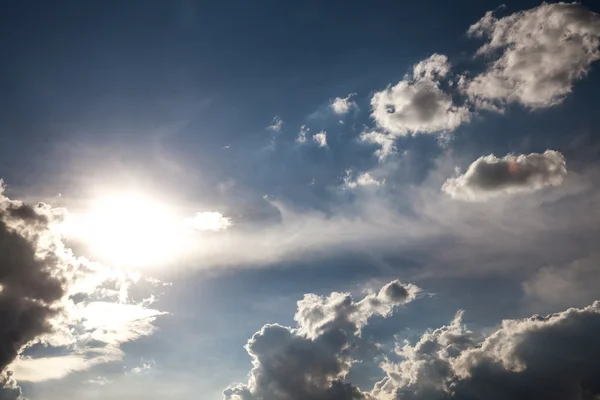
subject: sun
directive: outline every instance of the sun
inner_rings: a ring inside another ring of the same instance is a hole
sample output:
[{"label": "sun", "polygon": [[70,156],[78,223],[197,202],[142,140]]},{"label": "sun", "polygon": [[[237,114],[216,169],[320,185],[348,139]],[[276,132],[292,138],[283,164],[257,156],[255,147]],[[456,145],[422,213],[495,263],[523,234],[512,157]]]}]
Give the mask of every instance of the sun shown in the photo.
[{"label": "sun", "polygon": [[84,213],[76,222],[78,235],[85,243],[94,256],[102,261],[109,262],[118,266],[138,266],[151,265],[167,261],[175,257],[179,249],[179,222],[171,209],[165,205],[149,197],[137,194],[122,194],[99,198],[93,202],[88,212]]}]

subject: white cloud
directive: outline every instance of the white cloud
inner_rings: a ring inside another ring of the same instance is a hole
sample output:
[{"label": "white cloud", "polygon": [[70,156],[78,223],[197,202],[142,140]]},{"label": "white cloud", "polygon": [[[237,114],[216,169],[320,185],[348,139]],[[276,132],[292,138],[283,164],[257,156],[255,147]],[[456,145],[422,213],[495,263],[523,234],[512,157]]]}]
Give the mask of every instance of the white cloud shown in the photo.
[{"label": "white cloud", "polygon": [[450,94],[443,91],[440,86],[440,80],[446,77],[450,69],[446,56],[435,54],[415,65],[413,69],[413,75],[382,91],[375,93],[371,100],[372,110],[372,116],[380,127],[395,136],[402,136],[419,133],[433,133],[451,131],[457,128],[461,124],[470,120],[470,113],[466,107],[455,105]]},{"label": "white cloud", "polygon": [[358,176],[355,180],[352,177],[352,173],[350,170],[346,170],[346,175],[343,180],[344,182],[343,186],[347,188],[352,189],[363,186],[377,186],[381,185],[384,181],[379,181],[372,177],[372,175],[368,172],[363,173]]},{"label": "white cloud", "polygon": [[313,140],[317,143],[319,147],[326,147],[327,145],[327,135],[326,131],[321,131],[319,132],[313,136]]},{"label": "white cloud", "polygon": [[212,231],[216,232],[220,231],[225,230],[232,226],[233,222],[230,218],[224,216],[219,212],[206,211],[208,212],[198,212],[193,218],[189,218],[184,220],[184,224],[189,227],[195,230],[202,231]]},{"label": "white cloud", "polygon": [[267,128],[267,129],[275,132],[279,132],[282,130],[284,123],[282,119],[278,116],[275,116],[272,121],[270,125]]},{"label": "white cloud", "polygon": [[488,56],[499,55],[486,71],[478,75],[464,85],[466,92],[478,106],[501,110],[507,102],[518,102],[529,108],[549,107],[559,103],[572,91],[573,83],[586,75],[592,63],[600,58],[600,16],[587,10],[578,3],[543,4],[532,9],[515,13],[506,17],[498,19],[489,11],[483,18],[469,28],[468,33],[473,36],[486,38],[487,42],[478,50],[478,54]]},{"label": "white cloud", "polygon": [[298,137],[296,138],[296,142],[299,143],[305,143],[307,139],[307,135],[309,132],[311,130],[304,125],[302,125],[300,129]]},{"label": "white cloud", "polygon": [[389,156],[397,152],[397,149],[395,145],[395,140],[393,136],[387,135],[383,133],[374,131],[364,132],[360,135],[360,141],[372,143],[377,145],[381,147],[375,151],[375,155],[378,157],[380,162],[385,160]]},{"label": "white cloud", "polygon": [[330,106],[335,113],[340,115],[348,113],[351,109],[357,109],[358,107],[355,101],[351,100],[355,95],[353,92],[344,98],[337,97],[331,102]]},{"label": "white cloud", "polygon": [[550,186],[557,186],[561,184],[566,173],[566,163],[562,154],[553,150],[548,150],[542,154],[533,153],[526,155],[508,155],[501,158],[491,155],[481,157],[472,163],[465,173],[455,178],[448,179],[442,186],[443,191],[454,198],[476,201],[486,200],[488,198],[504,194],[532,192]]}]

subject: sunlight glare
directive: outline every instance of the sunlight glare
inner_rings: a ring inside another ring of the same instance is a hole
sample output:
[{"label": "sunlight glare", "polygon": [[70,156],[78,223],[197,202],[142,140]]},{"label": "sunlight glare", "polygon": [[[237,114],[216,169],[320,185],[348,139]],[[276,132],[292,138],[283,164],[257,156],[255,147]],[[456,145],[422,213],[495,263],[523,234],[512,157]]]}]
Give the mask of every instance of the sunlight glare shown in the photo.
[{"label": "sunlight glare", "polygon": [[177,253],[179,244],[178,237],[178,220],[169,208],[147,197],[136,195],[118,195],[100,199],[94,203],[91,209],[82,219],[80,223],[80,230],[85,240],[97,257],[121,266],[139,266],[153,264],[166,261]]}]

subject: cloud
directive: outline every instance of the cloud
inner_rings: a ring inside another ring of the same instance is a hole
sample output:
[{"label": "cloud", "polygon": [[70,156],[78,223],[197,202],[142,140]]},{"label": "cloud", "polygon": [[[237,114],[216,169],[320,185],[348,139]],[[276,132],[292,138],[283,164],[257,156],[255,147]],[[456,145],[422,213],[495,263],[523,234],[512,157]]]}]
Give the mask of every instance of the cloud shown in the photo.
[{"label": "cloud", "polygon": [[305,143],[307,139],[307,134],[311,130],[304,125],[302,126],[301,126],[298,137],[296,138],[296,142],[302,144],[300,143]]},{"label": "cloud", "polygon": [[218,212],[206,211],[208,212],[198,212],[193,218],[189,218],[184,220],[184,224],[189,227],[195,230],[202,231],[212,231],[216,232],[228,229],[230,227],[234,224],[231,219],[232,218],[224,217],[222,213]]},{"label": "cloud", "polygon": [[556,151],[548,150],[542,154],[534,153],[519,156],[509,155],[499,158],[493,155],[483,156],[472,163],[465,173],[455,178],[448,179],[442,186],[442,190],[453,198],[475,201],[479,201],[502,194],[525,193],[535,191],[550,186],[556,186],[561,184],[566,173],[566,163],[562,154]]},{"label": "cloud", "polygon": [[469,35],[486,39],[486,43],[478,50],[478,54],[495,58],[488,69],[465,84],[465,91],[478,106],[501,110],[508,102],[517,102],[531,109],[549,107],[560,103],[572,90],[573,84],[587,74],[592,63],[600,58],[600,16],[587,10],[579,4],[555,3],[542,5],[529,10],[518,12],[499,19],[495,17],[493,12],[489,12],[468,30]]},{"label": "cloud", "polygon": [[279,132],[282,130],[284,123],[282,119],[278,116],[275,116],[272,121],[270,125],[267,128],[267,129],[275,132]]},{"label": "cloud", "polygon": [[383,133],[374,131],[368,132],[363,132],[360,136],[359,140],[363,142],[375,144],[379,146],[380,148],[376,150],[374,154],[378,157],[380,162],[384,161],[388,156],[397,152],[394,137],[387,135]]},{"label": "cloud", "polygon": [[371,100],[372,110],[372,115],[379,127],[394,136],[404,136],[419,133],[432,133],[452,131],[461,124],[470,120],[470,113],[466,107],[455,105],[450,94],[443,91],[440,86],[440,80],[446,77],[450,69],[446,56],[435,54],[413,66],[413,77],[406,77],[395,85],[374,94]]},{"label": "cloud", "polygon": [[343,187],[350,189],[354,189],[358,187],[365,186],[377,186],[381,185],[384,181],[379,181],[372,177],[372,175],[368,172],[363,173],[358,176],[354,181],[352,177],[352,171],[347,169],[346,174],[343,180]]},{"label": "cloud", "polygon": [[313,140],[318,144],[318,147],[326,147],[327,145],[327,135],[326,131],[321,131],[319,132],[313,136]]},{"label": "cloud", "polygon": [[[82,258],[75,258],[71,250],[62,241],[61,226],[68,217],[67,210],[54,208],[43,203],[32,206],[3,196],[3,185],[0,184],[0,319],[2,323],[0,330],[0,398],[15,399],[20,397],[20,391],[11,371],[15,371],[16,379],[22,372],[25,378],[39,380],[59,378],[72,371],[85,368],[84,364],[91,365],[120,358],[122,354],[118,347],[123,338],[107,338],[108,331],[103,331],[104,338],[98,338],[94,348],[89,348],[89,339],[94,332],[88,330],[89,314],[81,314],[77,311],[90,310],[90,298],[108,296],[117,299],[126,300],[127,280],[125,276],[110,269]],[[19,358],[20,351],[38,343],[48,346],[62,346],[75,349],[73,354],[64,358]],[[114,320],[127,305],[114,303],[111,312],[103,317],[112,321],[116,336],[132,327],[121,320]],[[132,340],[151,331],[147,329],[129,335],[127,340]],[[105,285],[116,285],[118,290],[108,290]],[[73,300],[74,296],[80,299],[76,305]]]},{"label": "cloud", "polygon": [[347,293],[333,293],[326,297],[308,294],[299,302],[295,318],[298,327],[290,328],[275,324],[267,324],[248,341],[246,348],[254,363],[247,383],[232,385],[224,391],[224,400],[256,400],[263,399],[296,400],[304,399],[335,400],[468,399],[495,399],[499,400],[521,398],[568,399],[592,399],[600,395],[600,386],[595,378],[600,374],[600,339],[597,334],[600,324],[600,302],[581,308],[573,308],[544,317],[537,315],[522,319],[504,320],[498,328],[485,335],[468,330],[462,320],[464,312],[459,311],[449,325],[425,332],[412,344],[406,340],[395,347],[397,362],[387,357],[379,364],[385,376],[368,391],[361,390],[346,379],[353,364],[371,361],[384,355],[384,350],[375,352],[361,351],[368,347],[381,348],[361,337],[361,331],[373,315],[388,317],[395,306],[408,303],[415,299],[420,289],[393,280],[376,293],[369,293],[359,302]]},{"label": "cloud", "polygon": [[597,302],[587,307],[579,309],[574,308],[545,317],[536,316],[520,320],[504,320],[501,328],[492,333],[483,340],[479,340],[461,324],[460,313],[450,326],[426,333],[414,346],[406,345],[398,351],[406,359],[398,364],[386,363],[382,365],[389,375],[376,385],[373,393],[377,399],[393,400],[402,398],[421,399],[475,399],[492,398],[497,400],[520,398],[569,399],[595,398],[600,392],[596,378],[600,372],[600,364],[596,361],[600,355],[600,341],[596,333],[600,326],[600,303]]},{"label": "cloud", "polygon": [[413,285],[394,281],[384,286],[378,293],[370,293],[361,300],[356,302],[349,293],[333,293],[327,298],[308,293],[299,303],[295,318],[298,328],[290,328],[275,324],[267,324],[248,341],[246,348],[253,361],[253,367],[247,384],[232,385],[224,391],[224,399],[229,400],[272,399],[290,400],[319,399],[359,400],[371,398],[355,387],[342,381],[354,362],[353,355],[358,347],[364,346],[365,342],[360,336],[361,329],[373,315],[385,317],[390,315],[394,307],[407,303],[415,299],[420,289]]},{"label": "cloud", "polygon": [[10,200],[2,195],[3,187],[0,188],[0,319],[4,328],[0,330],[0,371],[4,370],[18,355],[19,349],[39,336],[52,330],[51,319],[60,312],[60,301],[67,292],[68,267],[67,260],[68,254],[62,254],[60,248],[55,251],[43,241],[52,239],[50,223],[54,217],[44,203],[34,207]]},{"label": "cloud", "polygon": [[343,98],[337,97],[331,102],[330,106],[333,111],[337,114],[341,115],[346,114],[352,109],[357,109],[358,107],[355,101],[351,100],[355,95],[355,93],[350,93],[347,97]]}]

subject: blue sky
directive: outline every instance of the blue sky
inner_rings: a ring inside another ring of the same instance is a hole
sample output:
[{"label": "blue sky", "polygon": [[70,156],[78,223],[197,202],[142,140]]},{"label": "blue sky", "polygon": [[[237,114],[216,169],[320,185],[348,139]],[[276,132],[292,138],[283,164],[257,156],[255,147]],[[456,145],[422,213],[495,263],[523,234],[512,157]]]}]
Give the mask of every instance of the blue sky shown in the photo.
[{"label": "blue sky", "polygon": [[593,1],[577,4],[525,1],[490,2],[314,1],[127,1],[4,1],[0,10],[0,176],[5,184],[0,199],[0,317],[8,327],[0,335],[4,350],[0,356],[0,399],[158,399],[182,397],[233,400],[379,400],[457,398],[582,398],[600,393],[592,383],[600,372],[598,344],[600,265],[597,242],[600,231],[598,112],[600,9]]}]

